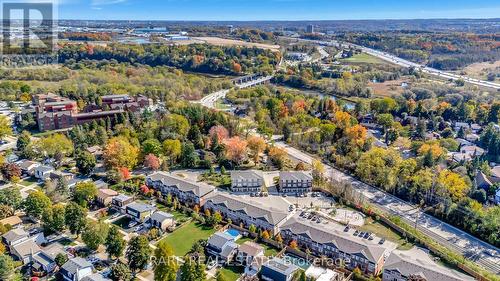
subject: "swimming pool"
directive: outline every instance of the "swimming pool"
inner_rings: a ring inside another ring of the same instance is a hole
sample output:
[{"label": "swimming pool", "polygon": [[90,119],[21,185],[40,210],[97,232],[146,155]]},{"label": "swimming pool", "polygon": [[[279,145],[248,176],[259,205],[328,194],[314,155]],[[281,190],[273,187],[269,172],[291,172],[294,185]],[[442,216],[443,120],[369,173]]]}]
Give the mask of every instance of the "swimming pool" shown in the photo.
[{"label": "swimming pool", "polygon": [[225,233],[235,238],[233,239],[236,240],[240,238],[241,236],[240,232],[238,230],[234,229],[229,229],[225,231]]},{"label": "swimming pool", "polygon": [[283,260],[287,262],[295,265],[303,269],[303,270],[307,270],[310,266],[312,264],[305,259],[288,253],[283,256]]}]

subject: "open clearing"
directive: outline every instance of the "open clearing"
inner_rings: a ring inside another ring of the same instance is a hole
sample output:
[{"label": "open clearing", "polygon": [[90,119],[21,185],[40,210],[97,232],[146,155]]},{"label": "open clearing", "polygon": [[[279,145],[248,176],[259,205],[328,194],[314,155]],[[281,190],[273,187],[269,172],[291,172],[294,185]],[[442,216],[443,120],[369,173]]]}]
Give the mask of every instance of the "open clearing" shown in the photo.
[{"label": "open clearing", "polygon": [[204,226],[193,221],[189,223],[176,230],[172,233],[167,236],[163,239],[172,247],[176,256],[185,256],[191,248],[193,244],[202,239],[206,239],[215,233],[216,229],[211,228]]},{"label": "open clearing", "polygon": [[368,54],[364,53],[359,53],[361,54],[356,54],[349,58],[347,58],[341,59],[342,62],[351,63],[362,63],[375,64],[379,64],[386,63],[386,62],[378,58]]},{"label": "open clearing", "polygon": [[463,71],[458,71],[460,74],[460,72],[464,72],[468,75],[473,77],[474,78],[486,80],[489,73],[496,73],[497,77],[495,80],[496,82],[500,81],[500,77],[497,76],[500,74],[500,60],[497,61],[493,63],[489,62],[475,63],[468,66],[463,69]]},{"label": "open clearing", "polygon": [[272,50],[273,51],[279,51],[280,47],[279,45],[274,45],[259,43],[248,42],[244,41],[231,39],[227,39],[216,37],[193,37],[193,39],[200,41],[204,43],[215,45],[228,46],[236,46],[253,47]]},{"label": "open clearing", "polygon": [[374,83],[370,81],[368,84],[368,87],[372,88],[374,95],[377,96],[389,97],[393,95],[397,95],[402,93],[405,89],[401,86],[403,82],[409,83],[407,82],[409,81],[402,79],[397,79],[399,80],[384,81],[386,82],[378,83]]}]

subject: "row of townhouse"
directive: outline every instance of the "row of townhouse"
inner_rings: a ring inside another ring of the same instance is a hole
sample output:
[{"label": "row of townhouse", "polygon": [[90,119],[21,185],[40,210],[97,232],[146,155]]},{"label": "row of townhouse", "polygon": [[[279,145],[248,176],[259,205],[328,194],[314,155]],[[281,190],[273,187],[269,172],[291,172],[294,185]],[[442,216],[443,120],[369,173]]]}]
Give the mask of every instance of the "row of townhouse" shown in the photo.
[{"label": "row of townhouse", "polygon": [[[381,272],[385,260],[391,250],[392,243],[387,242],[383,245],[379,244],[380,240],[374,239],[370,240],[353,235],[354,229],[345,228],[333,222],[326,223],[319,223],[299,216],[295,216],[281,226],[281,237],[288,243],[293,240],[297,242],[298,246],[304,249],[308,249],[316,255],[331,258],[339,265],[344,264],[346,268],[350,269],[359,268],[366,274],[377,274]],[[392,248],[396,248],[395,244]]]},{"label": "row of townhouse", "polygon": [[211,194],[215,193],[216,188],[205,183],[192,181],[179,177],[167,172],[160,171],[149,175],[146,179],[146,185],[160,191],[165,196],[169,194],[176,197],[179,201],[192,206],[197,205],[202,207],[205,203],[205,198]]},{"label": "row of townhouse", "polygon": [[268,230],[273,235],[278,233],[281,225],[282,225],[294,214],[260,204],[256,202],[249,202],[244,200],[244,198],[226,193],[218,192],[207,198],[204,207],[221,213],[225,217],[231,219],[234,224],[243,224],[248,228],[251,224],[261,229]]},{"label": "row of townhouse", "polygon": [[[264,174],[262,171],[256,170],[242,170],[240,171],[236,170],[231,172],[231,191],[236,192],[253,193],[262,191],[262,187],[265,185]],[[283,193],[306,193],[312,191],[312,186],[313,178],[310,172],[304,171],[280,171],[279,176],[279,190]]]}]

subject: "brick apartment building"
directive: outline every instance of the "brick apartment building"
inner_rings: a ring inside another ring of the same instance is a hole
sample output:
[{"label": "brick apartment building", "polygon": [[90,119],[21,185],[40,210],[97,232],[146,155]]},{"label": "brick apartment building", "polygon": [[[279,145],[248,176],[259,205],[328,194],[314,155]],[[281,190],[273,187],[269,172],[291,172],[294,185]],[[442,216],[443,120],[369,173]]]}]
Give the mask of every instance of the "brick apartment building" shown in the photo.
[{"label": "brick apartment building", "polygon": [[138,112],[150,105],[149,98],[142,96],[132,97],[128,95],[110,95],[101,97],[102,103],[102,107],[94,106],[90,106],[83,112],[79,112],[76,101],[51,93],[32,96],[32,106],[23,112],[26,113],[32,113],[40,131],[54,130],[68,128],[77,125],[109,117],[113,119],[119,114],[125,112]]}]

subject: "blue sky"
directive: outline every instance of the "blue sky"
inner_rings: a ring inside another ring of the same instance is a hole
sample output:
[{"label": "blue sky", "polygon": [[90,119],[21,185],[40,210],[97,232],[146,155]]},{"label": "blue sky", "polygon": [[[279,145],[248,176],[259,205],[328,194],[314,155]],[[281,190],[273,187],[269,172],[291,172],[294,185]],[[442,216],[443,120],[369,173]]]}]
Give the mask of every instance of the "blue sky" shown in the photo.
[{"label": "blue sky", "polygon": [[119,19],[142,20],[280,20],[334,20],[357,19],[404,19],[427,18],[489,18],[500,17],[500,0],[495,0],[59,0],[59,19]]}]

